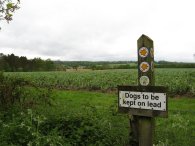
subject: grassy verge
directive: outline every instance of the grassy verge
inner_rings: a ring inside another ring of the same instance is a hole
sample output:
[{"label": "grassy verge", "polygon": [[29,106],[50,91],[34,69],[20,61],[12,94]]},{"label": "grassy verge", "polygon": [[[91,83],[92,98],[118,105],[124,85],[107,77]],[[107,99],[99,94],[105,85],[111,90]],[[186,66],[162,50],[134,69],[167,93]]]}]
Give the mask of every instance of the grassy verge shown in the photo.
[{"label": "grassy verge", "polygon": [[[120,146],[128,144],[128,132],[129,128],[128,121],[128,115],[120,114],[117,113],[117,95],[93,92],[81,91],[63,91],[55,90],[52,96],[54,100],[52,106],[44,104],[35,108],[25,109],[12,108],[12,110],[5,112],[1,112],[0,117],[0,137],[1,145],[37,145],[44,146],[53,144],[54,146],[63,145],[113,145]],[[195,142],[195,104],[194,99],[186,98],[182,98],[178,99],[169,99],[169,118],[165,119],[161,118],[156,118],[156,122],[155,145],[182,146],[193,146]]]},{"label": "grassy verge", "polygon": [[156,143],[158,143],[161,145],[182,146],[193,146],[195,142],[195,99],[189,98],[175,98],[169,100],[169,117],[166,119],[162,119],[158,118],[156,121]]}]

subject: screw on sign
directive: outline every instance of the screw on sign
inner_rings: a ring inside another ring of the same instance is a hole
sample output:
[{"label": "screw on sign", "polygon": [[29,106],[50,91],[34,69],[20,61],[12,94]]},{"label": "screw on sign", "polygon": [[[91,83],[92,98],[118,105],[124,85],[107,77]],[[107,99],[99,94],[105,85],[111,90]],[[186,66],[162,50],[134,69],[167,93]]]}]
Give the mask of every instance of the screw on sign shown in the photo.
[{"label": "screw on sign", "polygon": [[147,48],[146,47],[142,47],[141,49],[140,47],[139,54],[141,57],[147,57],[149,52]]},{"label": "screw on sign", "polygon": [[143,72],[147,72],[149,70],[150,66],[147,62],[142,62],[140,65],[140,70]]},{"label": "screw on sign", "polygon": [[150,80],[149,79],[147,76],[143,76],[141,77],[140,78],[140,83],[142,86],[146,86],[149,85]]}]

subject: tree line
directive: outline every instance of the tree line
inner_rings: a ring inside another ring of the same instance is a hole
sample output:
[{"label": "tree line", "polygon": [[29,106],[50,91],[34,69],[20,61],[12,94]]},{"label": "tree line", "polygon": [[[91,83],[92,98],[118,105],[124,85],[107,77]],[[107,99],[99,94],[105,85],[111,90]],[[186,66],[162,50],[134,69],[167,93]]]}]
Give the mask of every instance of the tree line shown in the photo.
[{"label": "tree line", "polygon": [[[13,54],[5,55],[2,53],[0,53],[0,71],[11,72],[15,72],[19,71],[23,72],[36,71],[67,71],[67,69],[74,69],[76,70],[80,68],[81,69],[103,70],[108,69],[133,69],[137,68],[137,62],[135,61],[53,61],[49,59],[45,60],[43,60],[40,58],[28,59],[24,56],[18,57],[20,56],[16,56]],[[172,62],[164,61],[157,61],[159,62],[155,62],[155,68],[195,68],[195,63]]]},{"label": "tree line", "polygon": [[28,59],[24,56],[18,57],[20,56],[16,56],[13,54],[5,55],[1,53],[0,54],[0,69],[1,71],[12,72],[21,71],[25,72],[30,71],[51,71],[55,69],[55,67],[54,63],[50,59],[44,60],[43,60],[40,58]]},{"label": "tree line", "polygon": [[[57,70],[64,70],[72,68],[77,70],[79,68],[87,69],[98,70],[115,69],[136,69],[138,68],[137,63],[137,61],[54,61],[55,65],[59,67],[58,68]],[[155,68],[195,68],[195,63],[176,62],[162,61],[155,61],[154,64],[155,64]]]}]

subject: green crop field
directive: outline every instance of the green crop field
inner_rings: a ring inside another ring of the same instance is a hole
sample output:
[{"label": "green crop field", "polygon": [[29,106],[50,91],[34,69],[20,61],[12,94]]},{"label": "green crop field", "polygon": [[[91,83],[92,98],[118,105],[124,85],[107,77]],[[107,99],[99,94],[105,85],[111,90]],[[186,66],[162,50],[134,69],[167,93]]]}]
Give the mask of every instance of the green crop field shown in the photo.
[{"label": "green crop field", "polygon": [[[111,90],[116,91],[117,85],[137,85],[137,69],[130,69],[128,70],[114,70],[92,71],[88,71],[84,72],[80,71],[68,72],[26,72],[10,73],[6,73],[6,75],[13,76],[17,78],[24,78],[24,79],[34,83],[37,87],[48,87],[60,89],[68,89],[79,90],[77,89],[96,90],[107,91]],[[171,96],[180,95],[184,95],[188,94],[190,96],[195,96],[195,69],[187,69],[155,69],[155,79],[156,85],[160,85],[168,87],[168,92]]]},{"label": "green crop field", "polygon": [[[129,138],[129,115],[125,114],[121,114],[117,112],[117,96],[116,91],[117,85],[137,85],[137,69],[131,69],[127,70],[114,70],[92,71],[55,72],[25,72],[3,73],[8,80],[10,95],[17,98],[13,100],[20,101],[4,107],[6,109],[1,109],[6,102],[1,99],[0,126],[0,145],[5,146],[15,146],[19,145],[38,146],[45,146],[50,145],[57,146],[82,145],[123,146],[128,144]],[[194,146],[195,140],[195,79],[195,69],[155,69],[156,81],[156,85],[160,85],[167,86],[169,90],[169,97],[176,97],[174,98],[169,98],[168,111],[169,115],[168,118],[156,118],[155,126],[155,138],[154,142],[155,146]],[[28,85],[17,86],[18,82],[23,85],[23,79],[27,81]],[[15,80],[12,83],[11,78]],[[5,96],[8,96],[6,91]],[[3,95],[3,89],[1,93]]]}]

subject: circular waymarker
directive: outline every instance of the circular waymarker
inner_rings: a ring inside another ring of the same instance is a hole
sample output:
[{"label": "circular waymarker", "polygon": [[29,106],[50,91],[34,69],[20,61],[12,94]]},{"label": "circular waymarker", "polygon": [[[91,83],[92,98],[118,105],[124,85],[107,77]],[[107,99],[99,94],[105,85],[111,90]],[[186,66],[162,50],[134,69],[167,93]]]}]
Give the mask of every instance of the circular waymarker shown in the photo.
[{"label": "circular waymarker", "polygon": [[142,62],[139,67],[141,68],[139,69],[143,72],[147,72],[149,70],[150,66],[147,62]]},{"label": "circular waymarker", "polygon": [[149,85],[150,80],[149,79],[147,76],[141,76],[140,79],[140,84],[143,86],[145,86]]},{"label": "circular waymarker", "polygon": [[154,49],[152,47],[150,50],[150,54],[153,59],[154,57]]},{"label": "circular waymarker", "polygon": [[147,48],[145,47],[141,47],[139,50],[139,56],[143,57],[147,57],[149,52]]}]

